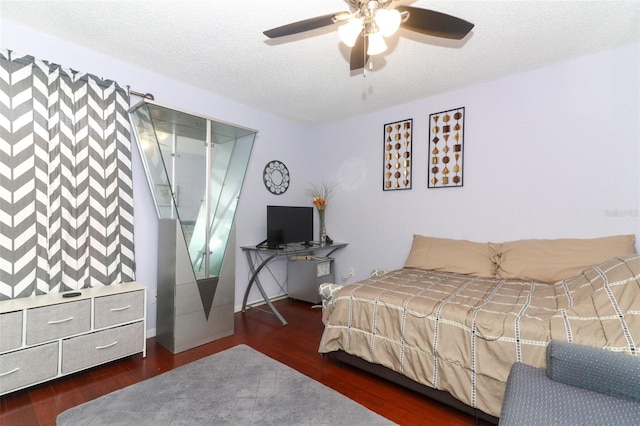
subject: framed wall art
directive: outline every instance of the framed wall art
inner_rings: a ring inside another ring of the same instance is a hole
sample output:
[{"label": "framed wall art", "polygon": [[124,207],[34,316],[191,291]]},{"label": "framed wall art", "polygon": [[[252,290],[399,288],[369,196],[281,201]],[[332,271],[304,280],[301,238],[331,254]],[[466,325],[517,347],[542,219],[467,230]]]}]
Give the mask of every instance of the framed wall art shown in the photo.
[{"label": "framed wall art", "polygon": [[411,189],[412,185],[411,163],[413,119],[406,120],[390,123],[384,125],[384,151],[383,174],[383,190],[387,191],[392,190]]},{"label": "framed wall art", "polygon": [[451,187],[463,187],[464,132],[465,107],[453,109],[429,115],[429,159],[428,188]]}]

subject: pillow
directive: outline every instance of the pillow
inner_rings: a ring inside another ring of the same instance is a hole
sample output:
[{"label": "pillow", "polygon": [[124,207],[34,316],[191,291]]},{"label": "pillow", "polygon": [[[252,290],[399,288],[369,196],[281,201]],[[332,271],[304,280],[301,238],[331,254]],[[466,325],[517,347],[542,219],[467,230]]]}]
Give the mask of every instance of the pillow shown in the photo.
[{"label": "pillow", "polygon": [[507,242],[500,244],[490,244],[491,257],[497,265],[496,276],[506,279],[514,279],[552,283],[578,275],[584,270],[591,266],[601,263],[615,257],[630,254],[635,254],[635,235],[621,235],[616,236],[588,239],[523,240]]},{"label": "pillow", "polygon": [[489,256],[489,249],[488,244],[461,240],[446,239],[414,235],[411,250],[405,262],[405,267],[427,270],[433,270],[473,275],[483,277],[494,277],[495,266]]}]

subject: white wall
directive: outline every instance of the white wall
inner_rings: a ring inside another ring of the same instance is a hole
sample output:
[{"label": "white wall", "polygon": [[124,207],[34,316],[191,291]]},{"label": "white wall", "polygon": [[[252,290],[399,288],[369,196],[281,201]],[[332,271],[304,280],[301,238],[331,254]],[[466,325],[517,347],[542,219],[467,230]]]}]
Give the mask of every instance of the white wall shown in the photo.
[{"label": "white wall", "polygon": [[[640,43],[626,46],[403,105],[314,129],[314,158],[325,158],[325,175],[341,180],[341,186],[326,213],[328,235],[352,243],[339,257],[336,268],[338,276],[344,276],[349,266],[355,267],[356,278],[363,278],[374,268],[392,269],[401,266],[409,250],[413,233],[480,241],[501,241],[524,238],[589,237],[633,233],[640,237],[639,217],[640,91]],[[427,147],[429,114],[462,106],[466,108],[465,132],[464,187],[427,189]],[[382,192],[382,129],[384,124],[409,118],[414,120],[413,149],[413,190]],[[415,84],[429,84],[427,76]]]},{"label": "white wall", "polygon": [[[2,47],[15,50],[131,85],[132,90],[154,93],[157,102],[259,130],[237,213],[236,307],[242,302],[249,270],[239,246],[256,244],[266,237],[266,204],[311,205],[304,189],[323,180],[341,182],[326,211],[328,234],[335,240],[350,242],[349,247],[335,254],[337,281],[353,266],[358,280],[375,268],[393,269],[401,266],[408,252],[413,233],[481,241],[499,241],[524,238],[589,237],[632,232],[640,238],[640,173],[640,43],[623,47],[319,127],[308,128],[122,62],[100,55],[2,19]],[[463,188],[427,189],[427,158],[428,114],[462,106],[466,107],[464,182]],[[413,117],[413,190],[382,192],[382,125]],[[156,218],[140,160],[134,149],[134,185],[137,279],[153,290],[156,285]],[[284,162],[292,174],[292,186],[280,197],[268,193],[261,182],[264,165],[273,158]],[[281,291],[267,270],[262,279],[269,295],[275,296]],[[275,277],[284,277],[285,262],[274,262],[270,269]],[[155,306],[149,304],[149,329],[155,328]],[[254,288],[248,300],[261,299]],[[429,85],[428,76],[415,82]]]}]

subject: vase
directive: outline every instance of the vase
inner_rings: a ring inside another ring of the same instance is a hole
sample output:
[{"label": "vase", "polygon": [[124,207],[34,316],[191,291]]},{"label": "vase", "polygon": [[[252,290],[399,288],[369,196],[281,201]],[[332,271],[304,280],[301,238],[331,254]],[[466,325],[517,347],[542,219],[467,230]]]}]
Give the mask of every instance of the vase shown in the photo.
[{"label": "vase", "polygon": [[326,239],[327,233],[326,235],[325,218],[325,209],[320,209],[322,210],[318,210],[319,218],[319,241],[321,246],[325,246],[326,244]]}]

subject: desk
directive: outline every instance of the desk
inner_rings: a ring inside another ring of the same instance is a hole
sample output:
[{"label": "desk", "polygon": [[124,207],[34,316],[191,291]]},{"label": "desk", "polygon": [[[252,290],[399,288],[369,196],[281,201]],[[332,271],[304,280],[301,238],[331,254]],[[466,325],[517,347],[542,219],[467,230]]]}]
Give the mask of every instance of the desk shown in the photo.
[{"label": "desk", "polygon": [[[316,245],[307,246],[300,244],[289,244],[278,249],[255,246],[244,246],[240,248],[245,252],[250,269],[251,275],[244,296],[242,306],[242,312],[246,312],[247,301],[249,293],[253,284],[255,283],[267,305],[270,309],[283,325],[287,325],[287,321],[282,316],[269,299],[261,284],[258,276],[261,270],[272,260],[277,257],[286,256],[297,256],[314,255],[322,251],[324,257],[328,257],[336,251],[347,246],[347,243],[334,242],[330,245],[321,246],[316,243]],[[252,257],[252,253],[262,254],[266,255],[256,268]]]}]

